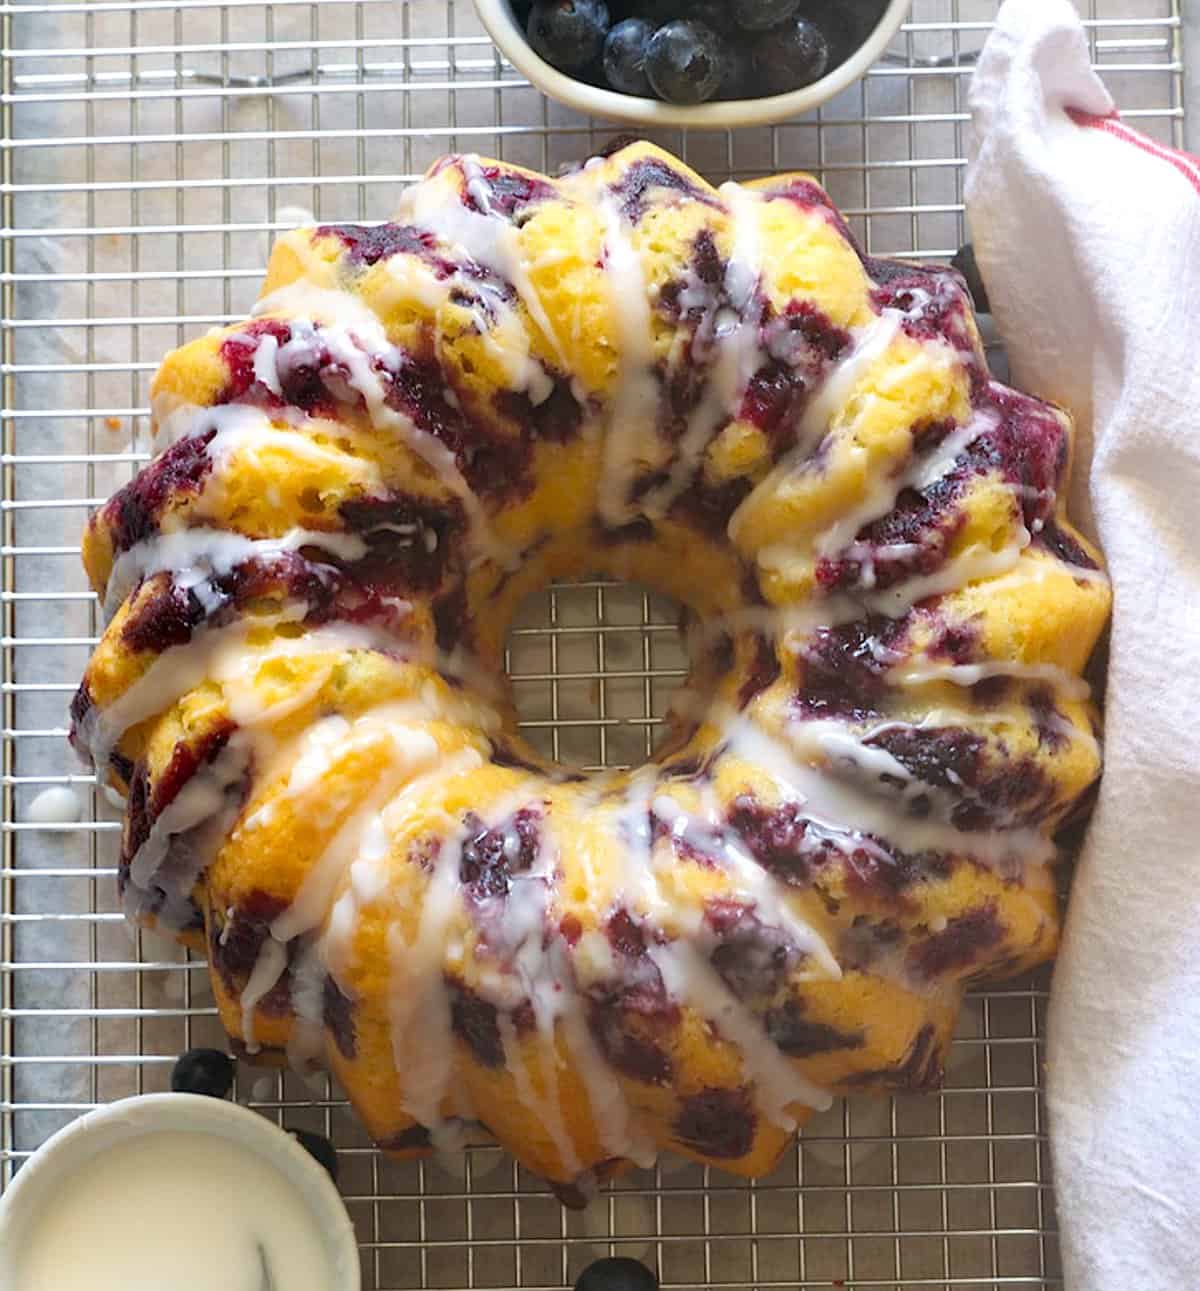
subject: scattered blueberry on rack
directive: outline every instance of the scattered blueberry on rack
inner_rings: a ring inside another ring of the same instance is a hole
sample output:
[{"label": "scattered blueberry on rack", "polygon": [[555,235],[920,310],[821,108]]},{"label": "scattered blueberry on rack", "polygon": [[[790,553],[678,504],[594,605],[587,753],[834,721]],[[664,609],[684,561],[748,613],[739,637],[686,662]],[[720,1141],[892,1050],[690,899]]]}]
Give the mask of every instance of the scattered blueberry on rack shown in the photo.
[{"label": "scattered blueberry on rack", "polygon": [[652,1271],[639,1261],[625,1257],[607,1257],[595,1261],[586,1267],[574,1284],[574,1291],[658,1291],[659,1284],[658,1279]]},{"label": "scattered blueberry on rack", "polygon": [[336,1184],[338,1174],[338,1162],[335,1148],[329,1139],[317,1133],[301,1129],[290,1129],[289,1132],[297,1141],[329,1174]]},{"label": "scattered blueberry on rack", "polygon": [[197,1094],[220,1098],[227,1097],[232,1087],[234,1076],[234,1061],[228,1055],[218,1050],[209,1048],[193,1048],[181,1055],[173,1065],[170,1078],[171,1092]]},{"label": "scattered blueberry on rack", "polygon": [[787,92],[811,84],[851,55],[866,39],[883,15],[887,0],[512,0],[513,15],[524,28],[531,48],[546,61],[569,76],[625,94],[692,106],[715,99],[751,98]]}]

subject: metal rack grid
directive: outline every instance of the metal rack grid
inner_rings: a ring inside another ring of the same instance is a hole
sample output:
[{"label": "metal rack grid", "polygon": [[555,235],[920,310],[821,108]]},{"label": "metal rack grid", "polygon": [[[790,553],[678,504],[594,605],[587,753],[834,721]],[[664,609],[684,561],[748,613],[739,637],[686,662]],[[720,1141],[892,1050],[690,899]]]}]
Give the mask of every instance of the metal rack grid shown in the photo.
[{"label": "metal rack grid", "polygon": [[[3,854],[0,875],[0,1188],[45,1135],[92,1105],[164,1086],[172,1057],[186,1046],[221,1040],[202,965],[146,934],[128,934],[116,910],[113,884],[119,815],[73,767],[63,744],[64,708],[97,631],[96,608],[78,565],[78,532],[86,514],[147,456],[146,385],[162,351],[204,328],[241,316],[252,302],[272,233],[303,219],[299,206],[325,220],[382,219],[431,158],[449,149],[474,150],[550,170],[593,150],[615,131],[547,102],[498,59],[464,0],[87,0],[81,3],[0,4],[2,457]],[[398,1165],[375,1154],[329,1083],[242,1068],[236,1096],[287,1124],[331,1133],[340,1149],[343,1189],[363,1244],[366,1288],[564,1286],[599,1252],[634,1254],[656,1264],[665,1285],[938,1288],[1060,1285],[1040,1083],[1046,975],[976,994],[965,1009],[943,1094],[841,1104],[818,1120],[770,1177],[751,1185],[675,1161],[628,1175],[583,1214],[570,1214],[496,1148],[473,1149],[460,1159]],[[961,242],[966,79],[996,7],[992,0],[916,0],[910,24],[868,78],[814,115],[770,129],[705,136],[664,130],[659,140],[717,180],[788,168],[816,170],[871,251],[943,259]],[[682,664],[673,608],[640,589],[594,582],[550,589],[523,611],[511,639],[510,670],[531,736],[553,754],[590,767],[643,758]],[[1183,127],[1178,0],[1084,0],[1094,52],[1127,116],[1156,137],[1178,144]],[[26,821],[31,797],[50,784],[71,785],[86,803],[82,823],[47,829]]]}]

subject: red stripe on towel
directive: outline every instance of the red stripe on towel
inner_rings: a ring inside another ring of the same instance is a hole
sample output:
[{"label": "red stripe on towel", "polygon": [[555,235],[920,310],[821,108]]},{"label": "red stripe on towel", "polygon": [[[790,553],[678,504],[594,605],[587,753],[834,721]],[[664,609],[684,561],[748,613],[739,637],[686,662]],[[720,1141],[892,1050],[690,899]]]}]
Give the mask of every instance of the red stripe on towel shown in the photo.
[{"label": "red stripe on towel", "polygon": [[1200,195],[1200,160],[1186,153],[1158,143],[1147,136],[1123,123],[1116,114],[1101,116],[1069,107],[1065,110],[1072,120],[1081,127],[1100,130],[1133,145],[1144,152],[1166,162],[1179,172],[1190,184],[1196,192]]}]

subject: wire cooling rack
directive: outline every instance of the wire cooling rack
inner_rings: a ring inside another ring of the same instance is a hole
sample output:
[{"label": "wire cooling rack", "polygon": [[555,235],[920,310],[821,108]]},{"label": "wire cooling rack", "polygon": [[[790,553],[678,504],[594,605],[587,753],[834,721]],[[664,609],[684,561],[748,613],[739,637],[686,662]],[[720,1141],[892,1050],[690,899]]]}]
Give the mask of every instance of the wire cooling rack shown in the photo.
[{"label": "wire cooling rack", "polygon": [[[403,186],[444,150],[473,150],[548,170],[591,153],[615,131],[550,104],[499,60],[464,0],[126,0],[0,5],[2,458],[3,861],[0,870],[0,1187],[49,1132],[98,1102],[165,1087],[171,1058],[189,1045],[221,1042],[203,968],[166,943],[127,932],[114,904],[118,814],[74,767],[63,744],[65,707],[97,630],[96,608],[78,565],[78,532],[86,517],[147,455],[147,381],[165,349],[248,310],[275,231],[301,221],[385,218]],[[665,1286],[941,1288],[1060,1285],[1040,1085],[1045,975],[975,995],[965,1009],[943,1094],[844,1103],[819,1119],[770,1177],[751,1185],[672,1160],[625,1177],[581,1215],[569,1213],[494,1147],[457,1158],[397,1166],[375,1154],[329,1083],[241,1068],[236,1096],[285,1124],[330,1133],[339,1147],[342,1185],[363,1246],[367,1289],[565,1286],[598,1253],[632,1254],[657,1266]],[[660,140],[718,181],[799,166],[819,173],[871,251],[943,259],[961,243],[966,80],[996,6],[989,0],[916,0],[910,23],[869,77],[815,115],[771,129],[704,135],[664,131]],[[683,666],[673,607],[636,588],[587,583],[549,590],[523,610],[510,641],[510,670],[531,737],[552,754],[588,767],[640,761]],[[1090,0],[1086,10],[1095,55],[1127,116],[1160,140],[1181,141],[1183,68],[1176,0]],[[31,799],[50,785],[74,788],[83,807],[81,823],[45,828],[28,820]]]}]

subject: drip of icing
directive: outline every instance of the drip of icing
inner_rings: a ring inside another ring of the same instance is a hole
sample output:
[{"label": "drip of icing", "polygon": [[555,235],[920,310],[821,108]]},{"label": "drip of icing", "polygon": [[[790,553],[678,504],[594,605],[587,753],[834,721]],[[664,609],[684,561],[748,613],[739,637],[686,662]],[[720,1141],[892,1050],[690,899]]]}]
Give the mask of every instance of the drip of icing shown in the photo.
[{"label": "drip of icing", "polygon": [[796,445],[735,510],[728,523],[728,536],[737,544],[749,516],[760,504],[762,498],[772,496],[794,472],[798,463],[808,457],[819,441],[827,432],[834,417],[848,402],[855,389],[891,345],[900,328],[900,316],[894,311],[886,310],[853,334],[854,344],[810,397],[801,417],[796,436]]},{"label": "drip of icing", "polygon": [[632,1159],[640,1168],[651,1168],[656,1158],[656,1146],[635,1124],[622,1088],[591,1035],[577,999],[564,1002],[560,1019],[564,1041],[587,1091],[591,1116],[596,1125],[601,1146],[611,1157]]},{"label": "drip of icing", "polygon": [[30,803],[25,812],[25,820],[30,823],[41,824],[66,824],[78,821],[82,814],[82,804],[77,794],[67,786],[51,786],[41,791]]},{"label": "drip of icing", "polygon": [[[78,726],[81,742],[89,749],[99,777],[106,776],[109,756],[127,730],[170,706],[210,677],[223,681],[246,675],[252,667],[274,657],[333,651],[387,649],[390,643],[371,629],[344,623],[324,625],[307,633],[303,638],[277,640],[264,650],[251,650],[246,644],[251,629],[265,629],[287,619],[286,613],[282,619],[241,620],[222,627],[199,630],[188,643],[171,647],[159,654],[142,675],[106,708],[93,707]],[[234,715],[241,724],[254,724],[261,715],[256,708]]]},{"label": "drip of icing", "polygon": [[[225,809],[228,790],[242,780],[250,759],[249,741],[243,731],[234,734],[213,762],[194,773],[155,820],[146,838],[131,858],[129,870],[130,882],[143,889],[148,889],[166,857],[171,839],[192,829],[220,813]],[[178,885],[184,890],[190,889],[191,883]]]},{"label": "drip of icing", "polygon": [[654,460],[658,445],[656,426],[660,390],[653,369],[651,312],[642,262],[628,234],[627,221],[607,190],[596,196],[606,229],[604,262],[616,327],[616,340],[620,365],[618,384],[604,437],[604,456],[596,508],[602,520],[615,527],[626,523],[633,514],[628,494],[639,465]]},{"label": "drip of icing", "polygon": [[424,731],[394,726],[377,712],[353,722],[347,734],[334,746],[342,756],[382,741],[391,746],[385,772],[362,804],[339,829],[315,863],[307,871],[289,906],[271,925],[271,936],[282,942],[318,927],[328,912],[336,885],[359,853],[360,842],[370,822],[408,779],[434,764],[441,753],[436,741]]},{"label": "drip of icing", "polygon": [[162,533],[142,541],[122,553],[114,565],[105,590],[103,609],[106,623],[140,580],[163,571],[171,571],[175,585],[186,590],[195,590],[202,602],[206,604],[205,587],[243,563],[309,547],[319,548],[350,564],[366,555],[366,542],[354,535],[295,527],[279,538],[252,539],[235,532],[204,527],[194,527]]},{"label": "drip of icing", "polygon": [[461,249],[476,263],[512,284],[530,316],[549,344],[562,370],[567,371],[569,367],[554,327],[531,280],[517,230],[504,215],[495,210],[476,157],[461,157],[462,173],[481,212],[470,211],[456,195],[446,201],[445,192],[428,183],[418,184],[406,190],[401,199],[400,211],[403,217],[416,226],[433,232],[443,241]]},{"label": "drip of icing", "polygon": [[979,544],[969,546],[939,569],[927,575],[915,576],[893,587],[869,594],[861,599],[868,610],[891,618],[900,618],[919,602],[929,597],[946,595],[958,591],[974,582],[997,577],[1012,570],[1031,541],[1031,537],[1024,525],[1018,525],[1013,537],[999,549]]},{"label": "drip of icing", "polygon": [[287,967],[287,948],[269,935],[263,942],[250,975],[239,999],[242,1016],[242,1034],[248,1053],[257,1053],[260,1047],[256,1039],[255,1022],[255,1010],[258,1004],[279,981]]},{"label": "drip of icing", "polygon": [[444,840],[431,878],[423,896],[418,931],[411,945],[404,942],[397,927],[391,930],[392,986],[391,1028],[395,1067],[403,1085],[402,1111],[429,1129],[436,1147],[447,1133],[442,1110],[451,1081],[453,1066],[453,1038],[449,998],[444,976],[448,926],[461,905],[459,874],[464,833],[459,826],[456,838]]},{"label": "drip of icing", "polygon": [[289,1064],[294,1071],[306,1072],[319,1062],[325,1050],[324,1001],[324,988],[326,969],[322,959],[320,945],[311,942],[303,947],[291,966],[290,997],[293,1016],[286,1046]]},{"label": "drip of icing", "polygon": [[660,793],[653,801],[654,814],[665,823],[673,835],[722,866],[732,880],[731,891],[749,900],[761,914],[764,922],[787,932],[799,951],[812,957],[824,976],[840,981],[842,970],[825,941],[811,926],[794,914],[779,883],[730,837],[720,832],[712,825],[686,812],[669,796]]},{"label": "drip of icing", "polygon": [[[1032,828],[1001,831],[963,831],[949,824],[908,817],[853,785],[837,782],[825,771],[799,760],[809,756],[819,763],[829,760],[828,732],[808,729],[821,723],[789,722],[784,740],[770,734],[748,718],[726,711],[722,718],[716,711],[713,716],[723,730],[723,736],[734,753],[772,776],[786,795],[799,799],[807,815],[828,832],[831,840],[853,850],[866,834],[885,839],[909,854],[932,852],[962,855],[996,868],[1048,863],[1056,853],[1053,844]],[[837,753],[854,759],[858,765],[879,766],[880,749],[861,750],[860,742],[846,743],[841,737],[850,735],[838,726]]]},{"label": "drip of icing", "polygon": [[745,1073],[753,1081],[755,1098],[760,1109],[772,1123],[789,1132],[798,1128],[789,1108],[797,1104],[823,1111],[832,1104],[832,1096],[803,1075],[775,1046],[756,1017],[735,997],[715,970],[691,945],[677,941],[665,946],[652,946],[646,951],[660,971],[666,990],[676,999],[713,1023],[721,1035],[738,1047]]},{"label": "drip of icing", "polygon": [[615,827],[618,837],[623,837],[627,845],[619,849],[624,862],[622,890],[640,912],[662,922],[677,920],[685,912],[674,910],[661,891],[654,861],[653,832],[650,818],[657,780],[657,768],[651,764],[639,768],[630,774],[623,803],[618,812]]},{"label": "drip of icing", "polygon": [[715,358],[709,376],[710,389],[690,416],[667,481],[647,496],[642,510],[655,519],[665,513],[691,482],[715,433],[739,414],[748,383],[761,362],[761,347],[755,299],[761,274],[761,250],[756,196],[731,181],[720,188],[732,216],[735,243],[725,271],[724,292],[730,307],[721,310],[714,322]]},{"label": "drip of icing", "polygon": [[581,1172],[581,1165],[573,1143],[563,1121],[557,1075],[557,1058],[553,1030],[546,1034],[539,1023],[540,1043],[538,1047],[540,1065],[546,1085],[546,1096],[540,1098],[529,1075],[514,1024],[508,1014],[499,1011],[497,1019],[507,1070],[514,1080],[519,1100],[544,1126],[556,1151],[562,1169],[572,1179]]},{"label": "drip of icing", "polygon": [[1047,663],[1029,663],[1013,660],[997,660],[984,663],[950,664],[923,660],[896,673],[894,679],[899,685],[914,686],[938,682],[946,682],[963,687],[971,687],[982,681],[999,677],[1048,683],[1067,700],[1084,701],[1090,697],[1091,687],[1084,679],[1055,665]]},{"label": "drip of icing", "polygon": [[255,352],[253,367],[255,379],[260,382],[277,397],[282,396],[282,389],[278,369],[277,353],[279,348],[277,337],[268,333],[260,336]]},{"label": "drip of icing", "polygon": [[[389,342],[379,317],[348,292],[313,288],[302,282],[281,289],[257,304],[256,313],[287,313],[292,337],[275,355],[277,363],[286,363],[312,349],[318,337],[333,359],[344,368],[347,385],[362,397],[372,424],[376,430],[396,432],[409,450],[430,468],[446,488],[463,503],[480,556],[510,569],[517,567],[516,554],[495,535],[482,504],[461,473],[452,451],[431,433],[418,426],[411,418],[389,405],[381,370],[398,371],[403,364],[403,352]],[[313,318],[330,320],[317,324]]]},{"label": "drip of icing", "polygon": [[985,407],[976,410],[968,422],[955,428],[929,456],[914,459],[904,471],[896,475],[877,474],[860,504],[851,509],[820,536],[815,544],[819,555],[831,557],[846,548],[862,528],[890,513],[895,507],[900,494],[907,489],[924,490],[950,474],[962,453],[978,438],[994,429],[1001,419],[994,409]]}]

